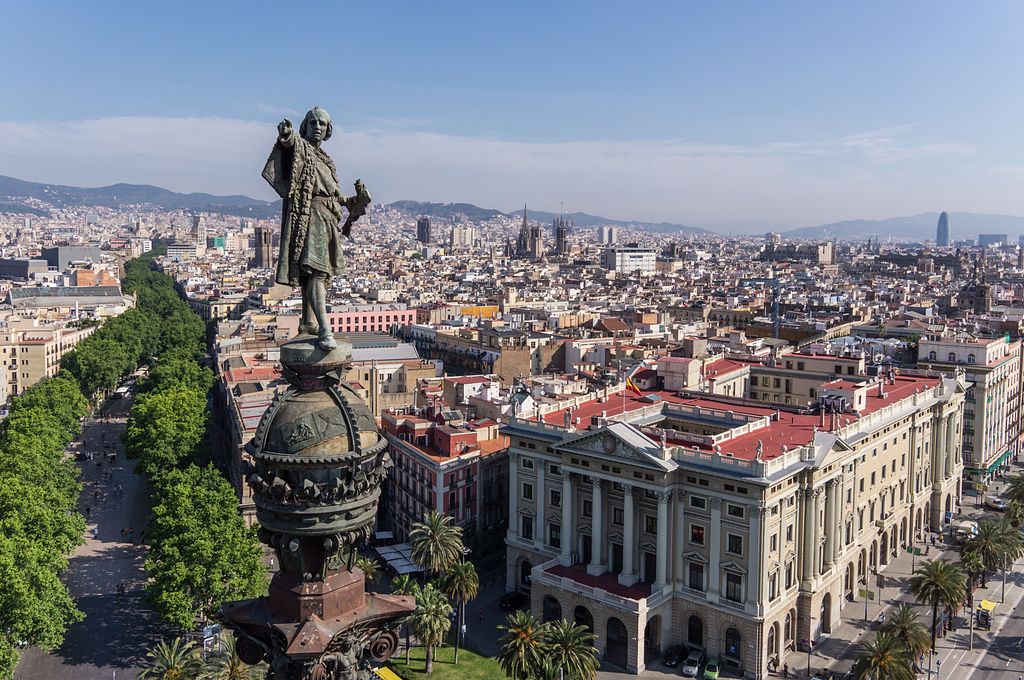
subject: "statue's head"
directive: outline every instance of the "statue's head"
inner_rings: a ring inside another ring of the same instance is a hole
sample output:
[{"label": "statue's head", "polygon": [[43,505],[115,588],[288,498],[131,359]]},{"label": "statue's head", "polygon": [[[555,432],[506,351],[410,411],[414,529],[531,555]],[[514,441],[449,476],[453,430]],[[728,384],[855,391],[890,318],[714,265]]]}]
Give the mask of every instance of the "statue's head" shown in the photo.
[{"label": "statue's head", "polygon": [[302,138],[311,143],[318,144],[323,142],[329,139],[333,132],[333,128],[329,114],[325,110],[318,106],[316,106],[307,113],[300,126],[299,132]]}]

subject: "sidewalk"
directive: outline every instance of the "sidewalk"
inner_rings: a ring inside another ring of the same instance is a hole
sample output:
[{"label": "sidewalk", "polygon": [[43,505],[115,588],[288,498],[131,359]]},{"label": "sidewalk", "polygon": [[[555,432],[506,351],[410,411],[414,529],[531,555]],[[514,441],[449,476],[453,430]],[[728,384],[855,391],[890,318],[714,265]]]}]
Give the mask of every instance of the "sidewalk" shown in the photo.
[{"label": "sidewalk", "polygon": [[[810,657],[811,674],[826,667],[841,675],[850,669],[859,652],[860,643],[870,640],[878,625],[879,614],[884,611],[887,615],[899,605],[905,603],[914,607],[923,623],[931,629],[931,612],[930,607],[919,605],[909,591],[909,583],[914,567],[926,560],[937,559],[959,562],[959,544],[944,541],[930,548],[930,554],[915,557],[903,551],[879,572],[885,581],[881,599],[874,584],[871,589],[877,598],[868,602],[866,620],[864,601],[846,602],[841,614],[841,623],[827,636],[822,636]],[[975,651],[986,647],[1003,622],[1012,614],[1016,604],[1024,594],[1024,575],[1012,570],[1007,574],[1005,603],[1002,603],[1002,575],[998,573],[990,575],[986,588],[977,587],[974,594],[975,605],[984,598],[1001,603],[993,620],[991,631],[975,630]],[[968,647],[969,619],[961,612],[965,625],[937,640],[937,656]],[[998,514],[983,508],[975,508],[973,497],[965,497],[960,511],[952,520],[969,519],[976,521],[988,518],[999,518]],[[794,677],[807,677],[808,656],[806,652],[790,651],[782,659]],[[998,495],[1005,491],[1006,482],[993,482],[987,494]]]},{"label": "sidewalk", "polygon": [[[89,451],[95,454],[94,460],[77,462],[83,487],[78,510],[83,513],[89,508],[85,543],[77,548],[63,577],[85,619],[69,627],[62,647],[51,654],[35,648],[25,649],[16,675],[23,680],[50,680],[73,677],[77,680],[109,680],[112,676],[134,677],[145,664],[144,654],[167,631],[144,598],[145,573],[143,567],[146,549],[138,543],[150,509],[150,490],[146,478],[133,472],[134,462],[126,460],[121,441],[131,400],[109,401],[83,424],[82,434],[68,448],[68,452]],[[115,464],[109,466],[105,455],[107,443],[117,454]],[[122,536],[121,529],[133,528],[133,542]],[[126,594],[117,595],[118,583],[125,585]],[[123,493],[115,493],[115,484],[123,484]]]}]

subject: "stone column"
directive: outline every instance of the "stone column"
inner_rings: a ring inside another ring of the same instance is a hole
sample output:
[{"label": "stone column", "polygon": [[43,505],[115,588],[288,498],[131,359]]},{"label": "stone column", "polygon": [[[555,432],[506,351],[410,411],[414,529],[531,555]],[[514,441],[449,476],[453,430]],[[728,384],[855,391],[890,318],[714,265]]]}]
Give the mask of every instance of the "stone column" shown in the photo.
[{"label": "stone column", "polygon": [[575,541],[574,519],[575,515],[575,501],[572,491],[572,474],[563,470],[562,474],[561,543],[561,563],[566,566],[570,565],[572,561],[572,551]]},{"label": "stone column", "polygon": [[721,522],[721,498],[711,497],[708,501],[710,508],[710,525],[707,532],[708,536],[708,546],[709,566],[707,599],[713,603],[717,603],[720,595],[720,588]]},{"label": "stone column", "polygon": [[605,570],[602,556],[604,540],[602,484],[602,480],[596,477],[591,477],[592,487],[592,511],[591,534],[591,561],[587,568],[587,573],[591,575],[598,575],[603,574]]},{"label": "stone column", "polygon": [[803,536],[800,547],[802,551],[802,572],[801,576],[804,590],[811,590],[811,581],[814,575],[814,562],[816,550],[814,529],[816,521],[814,514],[816,497],[813,489],[805,488],[803,494],[802,514],[803,526]]},{"label": "stone column", "polygon": [[674,582],[683,583],[685,578],[684,567],[684,561],[682,557],[686,539],[685,532],[685,497],[682,491],[678,490],[674,492],[674,498],[676,510],[672,519],[674,540],[672,549]]},{"label": "stone column", "polygon": [[942,417],[936,424],[937,431],[937,435],[934,439],[935,443],[932,453],[932,483],[937,484],[942,480],[943,470],[943,457],[946,446],[946,417]]},{"label": "stone column", "polygon": [[831,569],[834,564],[834,558],[836,499],[836,485],[834,480],[829,480],[825,486],[825,528],[826,532],[825,541],[825,547],[824,566],[825,570]]},{"label": "stone column", "polygon": [[638,577],[634,571],[634,545],[636,541],[635,535],[634,500],[634,488],[629,485],[624,485],[623,500],[624,504],[623,521],[624,525],[622,559],[623,559],[622,570],[618,576],[618,582],[623,585],[633,585],[638,581]]},{"label": "stone column", "polygon": [[667,584],[668,564],[668,540],[670,529],[668,507],[672,492],[659,492],[658,495],[656,559],[656,574],[655,585],[662,588]]},{"label": "stone column", "polygon": [[508,520],[508,535],[515,538],[519,537],[520,522],[518,514],[518,505],[520,490],[518,480],[519,455],[510,449],[509,454]]},{"label": "stone column", "polygon": [[955,417],[951,415],[947,417],[946,440],[946,446],[944,464],[944,479],[949,480],[953,475],[954,460],[957,443],[955,433]]},{"label": "stone column", "polygon": [[846,518],[844,514],[845,504],[845,477],[841,477],[835,481],[835,489],[836,497],[834,503],[834,513],[833,523],[835,534],[833,542],[833,562],[837,562],[845,547],[845,522]]},{"label": "stone column", "polygon": [[535,500],[536,514],[534,520],[534,544],[537,549],[543,549],[547,544],[545,515],[546,511],[547,503],[545,484],[546,471],[544,459],[538,458],[534,458],[535,471],[536,475],[536,496]]},{"label": "stone column", "polygon": [[762,609],[759,599],[763,572],[762,565],[766,562],[762,559],[761,550],[762,517],[765,511],[760,507],[750,507],[749,512],[749,540],[748,573],[747,602],[751,604],[759,616]]}]

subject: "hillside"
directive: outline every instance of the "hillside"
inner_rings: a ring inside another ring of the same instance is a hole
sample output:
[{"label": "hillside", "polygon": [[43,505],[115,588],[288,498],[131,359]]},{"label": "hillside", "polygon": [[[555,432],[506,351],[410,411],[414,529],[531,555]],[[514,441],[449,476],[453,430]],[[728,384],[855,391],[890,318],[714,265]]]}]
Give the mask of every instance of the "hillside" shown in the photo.
[{"label": "hillside", "polygon": [[23,199],[29,198],[44,201],[58,207],[87,206],[100,206],[114,208],[122,208],[133,205],[152,205],[168,210],[193,210],[259,218],[280,215],[280,202],[267,202],[240,195],[220,196],[204,193],[193,193],[183,194],[154,186],[121,183],[103,187],[89,188],[30,182],[0,175],[0,204],[8,202],[15,211]]},{"label": "hillside", "polygon": [[[870,236],[921,241],[935,240],[939,212],[929,212],[911,216],[895,217],[882,220],[850,220],[790,230],[784,233],[785,237],[806,239],[857,238],[865,239]],[[949,216],[951,240],[976,239],[979,233],[1006,233],[1014,243],[1024,231],[1024,217],[960,212],[951,212]]]}]

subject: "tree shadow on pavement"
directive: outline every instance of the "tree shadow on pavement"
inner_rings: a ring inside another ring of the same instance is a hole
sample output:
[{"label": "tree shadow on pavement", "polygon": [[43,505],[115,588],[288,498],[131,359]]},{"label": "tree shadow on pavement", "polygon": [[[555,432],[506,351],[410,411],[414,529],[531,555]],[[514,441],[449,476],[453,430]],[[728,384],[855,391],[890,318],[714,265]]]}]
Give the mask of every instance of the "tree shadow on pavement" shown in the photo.
[{"label": "tree shadow on pavement", "polygon": [[[74,582],[72,586],[77,605],[86,618],[69,628],[63,646],[55,653],[66,665],[75,666],[84,664],[112,668],[139,668],[145,665],[145,653],[161,639],[181,635],[180,631],[162,621],[149,603],[143,589],[145,576],[141,569],[145,552],[137,547],[120,544],[108,547],[95,554],[73,558]],[[125,583],[126,595],[117,595],[117,583]]]}]

